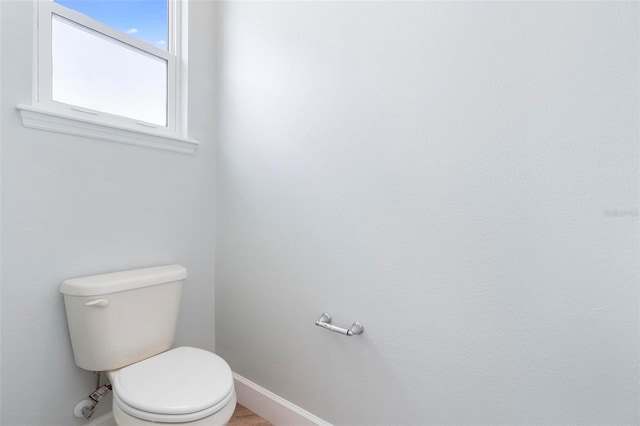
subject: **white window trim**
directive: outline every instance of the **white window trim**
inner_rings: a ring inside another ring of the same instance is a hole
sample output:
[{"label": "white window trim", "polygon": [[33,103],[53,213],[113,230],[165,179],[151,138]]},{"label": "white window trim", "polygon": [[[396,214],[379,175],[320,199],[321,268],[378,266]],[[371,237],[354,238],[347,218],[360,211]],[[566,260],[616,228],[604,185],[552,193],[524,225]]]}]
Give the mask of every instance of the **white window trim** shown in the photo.
[{"label": "white window trim", "polygon": [[195,140],[169,134],[164,134],[118,126],[113,124],[107,124],[50,111],[38,106],[17,105],[18,109],[25,127],[101,140],[182,153],[191,154],[195,152],[199,142]]},{"label": "white window trim", "polygon": [[[181,76],[186,76],[186,56],[180,53],[185,52],[187,7],[186,0],[169,0],[170,25],[169,36],[168,52],[156,48],[127,35],[118,33],[114,36],[114,30],[77,12],[68,9],[49,0],[37,0],[37,62],[34,80],[33,105],[17,105],[25,127],[68,134],[109,141],[184,153],[194,153],[199,142],[186,137],[186,102],[187,82]],[[52,13],[79,23],[145,51],[151,51],[154,56],[166,57],[173,72],[169,72],[167,96],[171,99],[167,114],[167,127],[159,126],[84,108],[52,101],[51,94],[50,78],[41,78],[41,76],[50,76],[51,64],[51,17]]]}]

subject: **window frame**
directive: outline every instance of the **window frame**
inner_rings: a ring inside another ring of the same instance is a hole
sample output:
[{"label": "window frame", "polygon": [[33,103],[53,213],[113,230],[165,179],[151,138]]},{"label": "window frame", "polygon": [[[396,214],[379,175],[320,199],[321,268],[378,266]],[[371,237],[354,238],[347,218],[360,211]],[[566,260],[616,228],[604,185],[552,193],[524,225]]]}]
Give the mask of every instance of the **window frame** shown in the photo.
[{"label": "window frame", "polygon": [[[33,104],[29,106],[21,105],[17,106],[25,126],[38,129],[85,136],[93,138],[182,152],[193,153],[199,142],[186,138],[186,96],[187,90],[186,73],[186,57],[182,54],[185,49],[186,33],[187,0],[168,0],[168,30],[167,51],[138,39],[76,11],[49,0],[35,0],[35,51]],[[75,26],[110,42],[121,44],[139,53],[161,58],[167,62],[167,119],[166,126],[146,122],[123,116],[98,111],[79,105],[66,104],[52,99],[52,21],[54,15],[71,22]]]}]

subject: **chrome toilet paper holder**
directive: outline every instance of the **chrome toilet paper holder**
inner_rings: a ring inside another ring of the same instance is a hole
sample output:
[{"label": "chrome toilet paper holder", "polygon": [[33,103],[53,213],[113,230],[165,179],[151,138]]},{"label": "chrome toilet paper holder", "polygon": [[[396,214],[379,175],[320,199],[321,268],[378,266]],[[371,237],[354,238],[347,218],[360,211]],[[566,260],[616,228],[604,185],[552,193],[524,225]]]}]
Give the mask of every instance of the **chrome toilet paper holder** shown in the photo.
[{"label": "chrome toilet paper holder", "polygon": [[359,335],[364,332],[364,328],[362,324],[358,322],[354,322],[350,328],[348,329],[336,326],[331,324],[332,318],[330,314],[325,311],[315,323],[317,327],[319,326],[329,330],[335,332],[348,336]]}]

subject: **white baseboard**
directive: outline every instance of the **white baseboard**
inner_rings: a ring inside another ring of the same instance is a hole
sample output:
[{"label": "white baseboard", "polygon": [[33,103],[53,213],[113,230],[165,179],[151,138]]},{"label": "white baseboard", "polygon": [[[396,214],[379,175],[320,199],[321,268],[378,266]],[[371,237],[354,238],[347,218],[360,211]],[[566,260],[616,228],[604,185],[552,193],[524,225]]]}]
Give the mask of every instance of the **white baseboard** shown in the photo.
[{"label": "white baseboard", "polygon": [[233,372],[238,403],[246,407],[261,417],[277,426],[331,426],[331,424],[325,421],[266,389]]}]

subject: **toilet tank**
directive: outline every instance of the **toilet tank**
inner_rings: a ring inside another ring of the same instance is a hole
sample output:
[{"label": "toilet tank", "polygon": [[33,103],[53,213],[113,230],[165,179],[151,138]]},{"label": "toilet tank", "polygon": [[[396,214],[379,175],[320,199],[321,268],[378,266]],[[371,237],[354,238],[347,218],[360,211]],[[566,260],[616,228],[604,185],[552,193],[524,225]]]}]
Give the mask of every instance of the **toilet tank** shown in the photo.
[{"label": "toilet tank", "polygon": [[60,290],[64,297],[67,319],[74,356],[76,364],[81,368],[92,371],[105,371],[117,369],[134,363],[162,352],[170,348],[174,341],[183,281],[187,276],[187,270],[179,265],[164,266],[126,271],[66,280],[62,283]]}]

